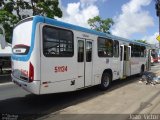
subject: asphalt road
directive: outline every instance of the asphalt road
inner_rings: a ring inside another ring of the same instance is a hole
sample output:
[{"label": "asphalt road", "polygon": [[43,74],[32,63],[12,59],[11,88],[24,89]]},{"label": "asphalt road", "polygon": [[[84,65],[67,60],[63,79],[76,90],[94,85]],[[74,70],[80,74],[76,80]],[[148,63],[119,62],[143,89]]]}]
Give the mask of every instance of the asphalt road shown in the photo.
[{"label": "asphalt road", "polygon": [[7,114],[15,115],[19,115],[20,118],[27,119],[36,118],[55,112],[67,107],[86,101],[99,96],[106,93],[123,86],[132,82],[135,82],[136,77],[133,78],[129,78],[128,80],[122,81],[115,81],[112,86],[108,91],[101,91],[96,87],[94,87],[86,89],[79,91],[72,92],[66,93],[55,94],[43,95],[38,96],[36,95],[30,94],[24,90],[13,84],[5,85],[0,85],[0,113]]},{"label": "asphalt road", "polygon": [[[114,81],[111,88],[109,90],[105,91],[101,91],[96,87],[97,86],[86,89],[78,91],[73,92],[56,94],[42,95],[39,96],[31,94],[22,89],[16,85],[11,83],[0,84],[0,113],[2,114],[1,117],[8,115],[18,115],[18,118],[21,119],[33,119],[41,117],[57,111],[59,111],[70,106],[72,106],[78,104],[82,102],[88,101],[92,99],[102,95],[108,92],[112,92],[114,90],[122,87],[128,84],[136,82],[140,79],[139,78],[138,76],[133,76],[123,81],[122,80]],[[160,66],[158,63],[156,66],[152,66],[152,71],[157,71]]]}]

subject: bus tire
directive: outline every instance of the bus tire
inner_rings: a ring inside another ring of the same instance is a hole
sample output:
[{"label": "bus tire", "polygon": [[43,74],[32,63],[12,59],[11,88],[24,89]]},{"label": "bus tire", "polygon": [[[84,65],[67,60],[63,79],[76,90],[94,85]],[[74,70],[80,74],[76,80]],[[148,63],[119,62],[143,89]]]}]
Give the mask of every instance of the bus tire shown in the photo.
[{"label": "bus tire", "polygon": [[111,75],[105,72],[106,73],[103,73],[101,80],[101,85],[100,83],[99,87],[101,90],[105,90],[108,89],[111,83]]},{"label": "bus tire", "polygon": [[142,76],[144,72],[144,65],[142,65],[141,68],[139,75]]}]

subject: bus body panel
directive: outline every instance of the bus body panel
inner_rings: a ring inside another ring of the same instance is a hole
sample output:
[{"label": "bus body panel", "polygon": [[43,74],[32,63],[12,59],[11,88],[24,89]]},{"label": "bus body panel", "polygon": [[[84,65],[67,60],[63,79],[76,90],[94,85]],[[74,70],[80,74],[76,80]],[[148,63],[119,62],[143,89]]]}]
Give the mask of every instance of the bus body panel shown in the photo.
[{"label": "bus body panel", "polygon": [[[28,20],[30,21],[27,21],[18,25],[14,30],[13,34],[14,34],[13,38],[12,49],[13,53],[12,58],[12,80],[20,86],[32,93],[36,94],[40,94],[40,47],[39,38],[40,40],[39,31],[39,23],[34,25],[33,26],[34,22],[33,20]],[[32,35],[33,33],[34,31],[34,35]],[[31,72],[31,68],[32,66],[32,70]],[[24,31],[21,30],[23,29]]]},{"label": "bus body panel", "polygon": [[[44,53],[44,51],[43,47],[44,42],[43,38],[44,40],[43,30],[44,26],[51,27],[52,30],[52,26],[47,24],[42,24],[40,25],[41,41],[41,59],[40,57],[41,62],[40,67],[41,65],[41,84],[40,93],[42,94],[51,93],[62,92],[71,91],[75,90],[75,85],[72,85],[70,84],[76,80],[76,63],[75,65],[76,58],[75,56],[69,57],[48,57],[47,54],[49,53]],[[51,52],[50,54],[52,54]]]},{"label": "bus body panel", "polygon": [[[84,28],[61,22],[43,17],[36,16],[30,21],[26,21],[20,24],[14,29],[13,36],[13,42],[12,46],[13,50],[12,63],[12,78],[13,82],[14,82],[28,91],[35,94],[43,94],[73,91],[99,84],[101,83],[101,79],[104,71],[111,71],[112,80],[114,80],[139,73],[141,72],[142,65],[146,65],[147,59],[146,57],[132,57],[130,52],[132,51],[132,46],[131,48],[130,43],[134,43],[118,37],[99,32],[94,31]],[[119,56],[115,57],[114,56],[108,57],[99,57],[98,48],[98,41],[99,37],[105,38],[109,39],[113,41],[115,40],[119,42]],[[123,57],[128,56],[126,61]]]},{"label": "bus body panel", "polygon": [[23,81],[20,79],[19,79],[12,74],[11,77],[12,77],[12,81],[17,85],[21,87],[25,90],[31,93],[39,95],[40,93],[39,89],[40,85],[40,81],[33,81],[32,83],[28,83],[24,81]]},{"label": "bus body panel", "polygon": [[[27,56],[30,50],[31,46],[31,41],[32,25],[33,21],[31,20],[21,24],[14,29],[13,34],[14,34],[12,42],[12,49],[13,53],[12,58],[12,75],[19,79],[22,79],[24,81],[28,81],[29,71],[29,61],[23,61],[22,59],[24,58],[21,56]],[[21,30],[24,29],[24,31]],[[21,61],[20,60],[21,57]]]},{"label": "bus body panel", "polygon": [[[92,62],[88,62],[84,63],[85,62],[78,63],[77,58],[77,48],[78,40],[82,40],[85,42],[92,41],[91,38],[92,40],[93,35],[89,35],[92,36],[92,37],[86,38],[88,39],[82,38],[84,34],[85,33],[78,32],[73,30],[65,29],[73,32],[74,46],[74,53],[72,57],[48,57],[44,55],[44,53],[43,49],[41,49],[41,88],[40,90],[41,94],[49,93],[64,92],[69,91],[73,91],[77,89],[81,89],[95,84],[92,78]],[[41,36],[42,40],[41,41],[41,48],[44,48],[43,47],[44,42],[43,37],[43,31],[41,31],[42,35]],[[55,27],[57,26],[44,24],[42,25],[41,26],[41,30],[43,30],[43,27],[47,25],[47,26],[56,28]],[[57,29],[62,29],[59,27],[57,27]],[[84,71],[84,66],[85,68],[85,74]],[[93,62],[93,57],[92,60]]]}]

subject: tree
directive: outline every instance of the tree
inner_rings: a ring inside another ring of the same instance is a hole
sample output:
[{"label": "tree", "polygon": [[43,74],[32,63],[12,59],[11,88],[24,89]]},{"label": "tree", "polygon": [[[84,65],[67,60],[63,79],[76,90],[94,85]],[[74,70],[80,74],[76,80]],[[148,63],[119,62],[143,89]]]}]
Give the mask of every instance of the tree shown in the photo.
[{"label": "tree", "polygon": [[6,38],[7,42],[11,42],[11,38],[13,29],[14,27],[18,22],[19,21],[27,17],[37,15],[48,16],[46,17],[54,18],[55,16],[60,17],[62,17],[62,12],[60,8],[58,6],[59,3],[58,0],[29,0],[31,1],[25,0],[8,0],[6,3],[6,0],[1,0],[0,3],[0,25],[1,23],[4,28],[6,33]]},{"label": "tree", "polygon": [[91,26],[91,30],[92,29],[103,32],[108,33],[110,34],[110,30],[109,32],[110,27],[114,24],[113,20],[110,18],[104,19],[104,20],[99,17],[100,16],[95,16],[97,17],[91,18],[88,20],[88,24]]},{"label": "tree", "polygon": [[147,43],[146,40],[135,40],[135,41],[143,43]]},{"label": "tree", "polygon": [[41,1],[37,0],[31,0],[31,7],[33,11],[33,15],[43,15],[48,17],[53,18],[56,16],[58,17],[62,17],[62,12],[60,8],[58,7],[59,3],[58,0],[39,0]]}]

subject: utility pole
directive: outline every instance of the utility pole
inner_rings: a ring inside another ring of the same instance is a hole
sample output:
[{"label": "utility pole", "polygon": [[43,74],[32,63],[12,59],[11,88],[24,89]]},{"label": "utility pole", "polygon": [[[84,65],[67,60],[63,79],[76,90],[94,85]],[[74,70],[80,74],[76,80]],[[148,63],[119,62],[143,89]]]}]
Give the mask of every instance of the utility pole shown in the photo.
[{"label": "utility pole", "polygon": [[0,25],[0,45],[3,50],[6,46],[5,36],[5,32],[4,28]]},{"label": "utility pole", "polygon": [[[156,14],[159,19],[159,36],[160,34],[160,0],[155,0],[155,4]],[[159,42],[159,49],[160,47],[160,40]]]}]

